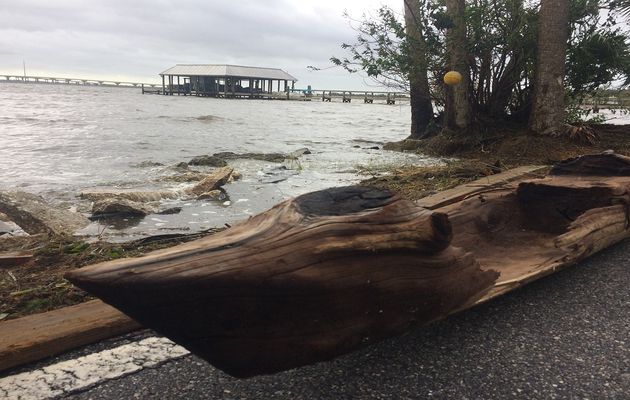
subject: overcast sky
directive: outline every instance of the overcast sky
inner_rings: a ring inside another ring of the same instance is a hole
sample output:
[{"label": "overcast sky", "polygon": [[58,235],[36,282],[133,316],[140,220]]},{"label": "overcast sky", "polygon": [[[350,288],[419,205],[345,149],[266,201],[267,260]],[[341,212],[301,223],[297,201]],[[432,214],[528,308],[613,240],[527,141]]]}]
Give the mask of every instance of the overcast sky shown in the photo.
[{"label": "overcast sky", "polygon": [[296,87],[304,87],[309,84],[318,89],[360,89],[373,82],[337,69],[313,72],[306,69],[308,65],[327,67],[331,56],[345,56],[340,46],[342,42],[352,42],[356,34],[343,17],[344,9],[357,19],[364,13],[373,13],[382,4],[389,5],[397,11],[402,11],[402,0],[125,0],[93,1],[67,0],[20,0],[0,2],[0,74],[22,74],[22,63],[25,59],[27,75],[112,79],[146,82],[158,82],[158,73],[178,63],[221,63],[281,68],[300,79]]}]

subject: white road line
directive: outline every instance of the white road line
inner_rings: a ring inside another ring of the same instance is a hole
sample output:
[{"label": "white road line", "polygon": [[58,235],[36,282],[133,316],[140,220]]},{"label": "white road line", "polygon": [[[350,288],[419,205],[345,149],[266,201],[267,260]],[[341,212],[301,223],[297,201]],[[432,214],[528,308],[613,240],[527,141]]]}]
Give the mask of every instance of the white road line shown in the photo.
[{"label": "white road line", "polygon": [[37,370],[25,372],[0,379],[0,399],[22,400],[45,399],[73,392],[101,382],[123,376],[160,363],[189,354],[186,349],[165,338],[150,337],[137,342],[124,345],[71,360],[63,361]]}]

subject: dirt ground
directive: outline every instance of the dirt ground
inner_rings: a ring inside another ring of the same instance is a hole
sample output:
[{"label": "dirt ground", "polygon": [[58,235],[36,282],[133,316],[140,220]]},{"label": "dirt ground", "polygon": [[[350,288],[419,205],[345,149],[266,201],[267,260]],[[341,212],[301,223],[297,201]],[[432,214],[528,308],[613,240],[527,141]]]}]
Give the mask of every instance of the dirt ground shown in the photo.
[{"label": "dirt ground", "polygon": [[8,268],[0,268],[0,320],[7,320],[27,315],[51,310],[93,299],[90,295],[75,287],[63,277],[67,271],[87,265],[127,257],[136,257],[158,249],[169,247],[215,233],[222,229],[215,229],[196,234],[184,235],[163,235],[120,244],[101,242],[89,243],[66,237],[52,237],[45,235],[36,235],[28,237],[19,237],[0,240],[0,253],[21,251],[33,254],[33,258],[25,264]]},{"label": "dirt ground", "polygon": [[[411,152],[443,157],[452,157],[458,159],[440,167],[406,167],[393,169],[377,176],[366,179],[362,183],[396,191],[408,199],[416,200],[430,194],[443,190],[486,176],[523,165],[552,165],[565,159],[585,154],[599,153],[606,150],[613,150],[617,153],[630,156],[630,125],[611,125],[604,124],[591,126],[597,137],[594,144],[571,139],[567,137],[545,137],[528,135],[523,131],[506,128],[499,132],[488,131],[481,134],[464,137],[441,135],[425,140],[408,140],[385,144],[384,149]],[[366,171],[366,175],[371,175],[370,171]]]}]

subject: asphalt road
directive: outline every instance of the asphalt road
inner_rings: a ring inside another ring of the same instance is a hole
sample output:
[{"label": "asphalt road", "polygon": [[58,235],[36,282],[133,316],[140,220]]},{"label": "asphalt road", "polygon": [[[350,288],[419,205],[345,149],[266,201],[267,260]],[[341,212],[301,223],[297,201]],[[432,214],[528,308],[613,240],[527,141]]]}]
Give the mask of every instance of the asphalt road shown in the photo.
[{"label": "asphalt road", "polygon": [[[102,383],[86,391],[68,396],[73,399],[421,399],[630,399],[630,241],[626,241],[574,267],[541,280],[486,304],[425,327],[420,327],[407,334],[335,360],[274,375],[242,380],[231,378],[196,357],[189,355],[127,376]],[[107,342],[65,355],[63,359],[107,347]],[[121,343],[119,339],[108,343]]]}]

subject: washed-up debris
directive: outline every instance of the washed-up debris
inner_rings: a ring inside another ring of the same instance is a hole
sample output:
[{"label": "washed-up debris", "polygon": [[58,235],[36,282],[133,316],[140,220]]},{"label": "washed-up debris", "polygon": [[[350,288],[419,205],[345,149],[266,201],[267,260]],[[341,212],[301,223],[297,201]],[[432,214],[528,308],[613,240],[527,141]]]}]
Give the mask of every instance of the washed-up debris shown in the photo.
[{"label": "washed-up debris", "polygon": [[189,195],[199,196],[217,189],[226,184],[234,170],[232,167],[223,167],[216,170],[211,173],[205,178],[200,182],[191,188],[187,189],[185,192]]},{"label": "washed-up debris", "polygon": [[91,190],[85,190],[81,192],[80,197],[91,201],[95,201],[111,199],[124,199],[141,203],[145,203],[159,201],[165,199],[174,199],[178,197],[178,192],[166,190],[156,191],[142,191],[122,189],[93,189]]},{"label": "washed-up debris", "polygon": [[20,191],[14,191],[10,192],[0,192],[0,212],[4,213],[11,220],[29,234],[45,233],[49,233],[57,235],[71,235],[89,224],[89,220],[81,214],[56,207],[46,202],[46,200],[40,196]]},{"label": "washed-up debris", "polygon": [[31,260],[34,255],[30,252],[0,252],[0,268],[8,268],[13,267],[24,264]]},{"label": "washed-up debris", "polygon": [[92,210],[92,217],[89,219],[97,219],[117,217],[141,217],[158,212],[158,208],[149,204],[141,203],[122,198],[111,198],[109,199],[105,199],[94,202]]}]

